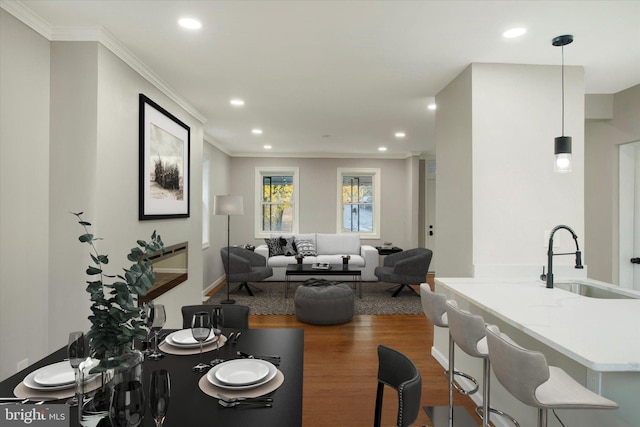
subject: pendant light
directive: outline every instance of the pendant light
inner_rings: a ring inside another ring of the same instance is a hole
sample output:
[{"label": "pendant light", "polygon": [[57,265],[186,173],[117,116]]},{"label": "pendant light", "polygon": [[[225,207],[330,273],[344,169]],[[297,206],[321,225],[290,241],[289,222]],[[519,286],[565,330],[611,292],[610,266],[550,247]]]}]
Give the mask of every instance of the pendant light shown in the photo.
[{"label": "pendant light", "polygon": [[564,135],[564,117],[565,113],[564,90],[564,46],[573,42],[573,35],[562,35],[554,38],[552,41],[552,46],[560,46],[562,49],[562,136],[555,138],[555,143],[554,152],[555,156],[554,167],[554,171],[561,173],[571,172],[572,168],[571,163],[571,153],[572,137]]}]

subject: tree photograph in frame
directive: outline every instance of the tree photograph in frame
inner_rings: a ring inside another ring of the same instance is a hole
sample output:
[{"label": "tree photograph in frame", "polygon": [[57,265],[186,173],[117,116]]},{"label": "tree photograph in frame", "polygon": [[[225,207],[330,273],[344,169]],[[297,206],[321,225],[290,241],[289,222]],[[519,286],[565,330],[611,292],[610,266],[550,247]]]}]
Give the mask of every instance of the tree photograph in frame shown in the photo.
[{"label": "tree photograph in frame", "polygon": [[166,110],[141,93],[139,97],[140,135],[139,159],[140,163],[139,182],[139,220],[175,218],[184,218],[189,217],[189,191],[190,165],[189,161],[190,147],[190,128]]}]

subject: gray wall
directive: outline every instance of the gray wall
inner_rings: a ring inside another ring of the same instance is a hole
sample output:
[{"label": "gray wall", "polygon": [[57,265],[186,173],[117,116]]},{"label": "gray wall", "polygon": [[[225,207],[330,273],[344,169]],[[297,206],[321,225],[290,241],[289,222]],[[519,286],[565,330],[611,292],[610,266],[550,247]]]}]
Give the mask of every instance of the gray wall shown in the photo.
[{"label": "gray wall", "polygon": [[299,232],[304,233],[318,232],[323,233],[336,233],[336,205],[337,167],[368,168],[381,168],[381,239],[364,240],[365,244],[378,245],[385,241],[391,241],[398,246],[406,248],[418,245],[418,211],[417,207],[418,181],[418,158],[412,158],[397,160],[380,159],[290,158],[243,158],[237,157],[231,159],[231,173],[230,190],[232,195],[242,195],[244,199],[244,216],[232,217],[231,228],[231,244],[242,244],[246,243],[263,244],[263,240],[254,238],[254,219],[255,197],[254,179],[256,167],[267,167],[286,166],[299,168],[300,213]]},{"label": "gray wall", "polygon": [[640,140],[640,84],[615,94],[613,98],[613,120],[587,120],[585,126],[585,225],[588,244],[585,250],[585,256],[589,261],[589,277],[603,281],[617,284],[619,276],[618,265],[618,221],[619,210],[618,185],[618,145]]},{"label": "gray wall", "polygon": [[[64,344],[70,331],[88,328],[89,300],[84,272],[90,260],[86,246],[79,243],[77,237],[83,231],[69,211],[84,211],[86,220],[94,224],[93,232],[105,240],[99,242],[99,252],[110,255],[110,273],[119,273],[130,265],[125,256],[138,239],[146,239],[156,229],[167,244],[189,241],[189,280],[156,300],[167,306],[169,328],[181,325],[180,306],[201,302],[203,271],[201,241],[201,166],[203,138],[202,124],[102,45],[95,42],[49,42],[0,9],[1,28],[0,99],[2,111],[1,142],[1,202],[0,333],[1,341],[13,344],[0,346],[0,380],[14,373],[18,362],[27,359],[31,363]],[[191,127],[191,217],[187,219],[138,221],[138,93],[144,93]],[[27,334],[16,326],[24,322],[27,312],[33,329]]]},{"label": "gray wall", "polygon": [[[44,355],[49,347],[47,326],[49,321],[49,223],[48,219],[49,201],[49,91],[50,43],[0,8],[0,338],[0,381],[16,371],[16,363],[27,358],[32,362]],[[32,327],[28,335],[24,333],[25,322]]]}]

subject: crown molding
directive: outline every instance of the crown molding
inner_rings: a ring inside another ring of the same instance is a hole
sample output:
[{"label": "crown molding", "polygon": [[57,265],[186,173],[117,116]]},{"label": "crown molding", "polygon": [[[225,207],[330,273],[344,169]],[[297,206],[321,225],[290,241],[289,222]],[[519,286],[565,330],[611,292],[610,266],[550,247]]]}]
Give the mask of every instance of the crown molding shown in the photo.
[{"label": "crown molding", "polygon": [[50,41],[84,41],[99,42],[149,82],[191,115],[203,125],[208,120],[198,110],[166,83],[128,49],[114,36],[104,28],[99,26],[87,27],[54,27],[18,0],[11,1],[5,0],[0,0],[0,7],[5,10]]},{"label": "crown molding", "polygon": [[53,33],[51,24],[49,23],[34,12],[20,1],[16,1],[0,0],[0,7],[9,13],[29,27],[50,41],[52,38],[52,33]]}]

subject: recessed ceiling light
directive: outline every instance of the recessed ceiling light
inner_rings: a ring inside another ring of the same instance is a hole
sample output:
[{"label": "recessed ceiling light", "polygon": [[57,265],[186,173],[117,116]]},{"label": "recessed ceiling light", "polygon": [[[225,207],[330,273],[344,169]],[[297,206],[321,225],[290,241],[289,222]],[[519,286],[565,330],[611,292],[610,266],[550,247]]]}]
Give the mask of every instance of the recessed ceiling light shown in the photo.
[{"label": "recessed ceiling light", "polygon": [[433,110],[432,111],[437,109],[437,106],[434,102],[433,104],[429,104],[428,107],[429,110]]},{"label": "recessed ceiling light", "polygon": [[264,145],[263,148],[268,150],[273,148],[272,147],[271,145],[270,145]]},{"label": "recessed ceiling light", "polygon": [[407,135],[403,132],[396,132],[395,135],[396,138],[403,138]]},{"label": "recessed ceiling light", "polygon": [[260,129],[256,128],[254,129],[252,129],[252,133],[258,135],[262,134],[264,132]]},{"label": "recessed ceiling light", "polygon": [[184,17],[185,18],[180,18],[178,22],[180,26],[186,29],[192,30],[196,30],[201,28],[202,27],[202,23],[196,19]]},{"label": "recessed ceiling light", "polygon": [[524,28],[513,28],[508,30],[503,33],[503,37],[508,38],[514,38],[519,37],[525,34],[527,30]]},{"label": "recessed ceiling light", "polygon": [[237,99],[232,99],[230,100],[230,104],[234,106],[244,106],[245,102],[241,99],[239,99],[235,98]]},{"label": "recessed ceiling light", "polygon": [[378,150],[382,152],[387,151],[387,147],[379,147]]}]

